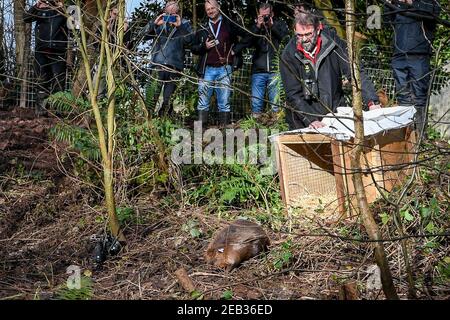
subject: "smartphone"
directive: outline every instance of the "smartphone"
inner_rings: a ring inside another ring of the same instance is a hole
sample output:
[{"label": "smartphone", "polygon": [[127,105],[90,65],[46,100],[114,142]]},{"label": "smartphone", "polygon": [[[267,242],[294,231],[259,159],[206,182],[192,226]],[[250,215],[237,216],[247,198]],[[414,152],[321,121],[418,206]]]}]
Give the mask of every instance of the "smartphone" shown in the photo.
[{"label": "smartphone", "polygon": [[166,22],[171,23],[175,23],[177,21],[177,17],[173,15],[164,15],[163,17],[163,21]]}]

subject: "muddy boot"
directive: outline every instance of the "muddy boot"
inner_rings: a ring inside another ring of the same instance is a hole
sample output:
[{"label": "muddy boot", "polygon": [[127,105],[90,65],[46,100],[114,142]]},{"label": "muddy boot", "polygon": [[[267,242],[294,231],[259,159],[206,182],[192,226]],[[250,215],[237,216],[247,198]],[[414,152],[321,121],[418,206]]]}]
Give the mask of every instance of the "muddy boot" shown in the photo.
[{"label": "muddy boot", "polygon": [[208,111],[204,110],[199,110],[198,113],[198,121],[201,121],[203,127],[206,127],[208,124]]},{"label": "muddy boot", "polygon": [[219,112],[219,127],[222,128],[226,128],[230,123],[230,112]]}]

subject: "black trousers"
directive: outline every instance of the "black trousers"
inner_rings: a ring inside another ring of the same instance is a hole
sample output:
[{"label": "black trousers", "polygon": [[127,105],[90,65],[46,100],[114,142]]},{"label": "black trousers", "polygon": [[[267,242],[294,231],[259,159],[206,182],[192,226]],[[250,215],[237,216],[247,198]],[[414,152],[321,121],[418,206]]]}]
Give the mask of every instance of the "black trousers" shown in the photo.
[{"label": "black trousers", "polygon": [[159,98],[162,89],[163,91],[163,102],[161,107],[158,112],[158,116],[169,115],[173,113],[173,107],[171,102],[171,98],[176,89],[178,80],[181,78],[181,74],[179,73],[163,70],[158,70],[158,82],[154,98],[156,103]]},{"label": "black trousers", "polygon": [[37,78],[37,85],[38,97],[42,99],[53,93],[65,90],[66,68],[66,51],[58,51],[51,49],[44,49],[40,50],[36,50],[34,58],[35,58],[34,65],[35,71]]},{"label": "black trousers", "polygon": [[393,58],[392,65],[396,91],[397,100],[400,105],[415,105],[416,111],[415,120],[416,118],[416,127],[422,130],[427,127],[427,122],[426,107],[429,87],[430,85],[430,55],[402,55]]},{"label": "black trousers", "polygon": [[415,105],[416,107],[423,108],[426,106],[429,84],[430,86],[430,56],[426,55],[401,55],[403,56],[394,57],[392,61],[392,65],[397,98],[399,105]]}]

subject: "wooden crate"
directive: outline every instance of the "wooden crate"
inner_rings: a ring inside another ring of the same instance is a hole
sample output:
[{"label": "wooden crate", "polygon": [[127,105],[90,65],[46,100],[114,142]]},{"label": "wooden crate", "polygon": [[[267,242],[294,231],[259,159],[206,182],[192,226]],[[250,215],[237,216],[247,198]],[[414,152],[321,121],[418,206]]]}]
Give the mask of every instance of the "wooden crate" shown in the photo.
[{"label": "wooden crate", "polygon": [[[281,195],[286,206],[290,207],[301,204],[301,198],[306,195],[315,195],[320,196],[331,193],[335,194],[340,212],[351,214],[355,206],[355,191],[353,185],[352,176],[355,171],[350,166],[350,154],[354,146],[353,140],[342,142],[320,134],[296,134],[278,136],[276,143],[278,172],[280,179]],[[415,136],[412,128],[401,128],[382,133],[367,139],[364,144],[363,181],[369,203],[375,201],[383,191],[389,192],[396,186],[400,185],[411,172],[411,163],[414,157]]]},{"label": "wooden crate", "polygon": [[295,206],[298,201],[305,195],[312,195],[323,196],[331,193],[335,193],[336,185],[334,176],[333,159],[331,145],[331,138],[318,134],[305,134],[299,135],[283,135],[278,137],[276,145],[277,165],[280,181],[282,199],[286,206]]}]

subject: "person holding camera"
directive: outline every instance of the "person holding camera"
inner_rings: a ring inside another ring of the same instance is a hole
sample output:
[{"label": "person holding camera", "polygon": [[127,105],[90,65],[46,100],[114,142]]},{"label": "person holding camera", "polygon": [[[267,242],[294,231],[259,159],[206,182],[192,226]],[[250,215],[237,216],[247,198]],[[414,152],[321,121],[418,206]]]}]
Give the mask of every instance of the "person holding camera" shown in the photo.
[{"label": "person holding camera", "polygon": [[426,126],[426,108],[428,93],[430,82],[430,62],[432,51],[432,44],[434,37],[434,33],[436,26],[436,18],[440,12],[440,7],[437,1],[433,0],[394,0],[386,2],[384,14],[385,21],[392,25],[394,32],[394,51],[392,59],[392,66],[395,83],[397,102],[401,105],[414,105],[417,111],[415,116],[416,128],[421,132]]},{"label": "person holding camera", "polygon": [[[310,12],[302,12],[296,15],[295,28],[295,37],[291,39],[282,54],[280,65],[280,71],[287,98],[286,120],[291,130],[308,127],[317,129],[325,126],[321,121],[324,115],[336,111],[344,99],[342,78],[351,79],[348,55],[345,41],[331,38],[327,33],[321,33],[323,27],[318,17]],[[361,69],[362,91],[365,109],[373,110],[381,107],[372,83]]]},{"label": "person holding camera", "polygon": [[36,110],[39,115],[45,112],[43,105],[45,99],[51,94],[65,90],[66,67],[67,39],[68,32],[67,27],[67,20],[63,5],[63,3],[57,0],[50,0],[48,1],[38,0],[37,3],[24,13],[23,19],[25,23],[29,23],[36,22],[35,31],[35,42],[34,65],[37,78],[38,91],[36,102]]},{"label": "person holding camera", "polygon": [[205,5],[205,10],[209,20],[196,33],[194,42],[191,48],[193,53],[200,56],[196,69],[197,73],[200,77],[199,86],[198,120],[205,124],[207,123],[210,100],[213,93],[215,90],[219,111],[219,126],[225,126],[230,123],[230,114],[231,78],[233,70],[242,66],[242,56],[238,53],[235,54],[234,47],[239,43],[238,34],[243,31],[234,23],[221,14],[219,3],[215,0],[206,0]]},{"label": "person holding camera", "polygon": [[249,35],[237,47],[235,52],[240,52],[243,48],[252,47],[255,49],[252,57],[252,117],[259,118],[263,111],[266,90],[268,92],[268,96],[271,106],[272,112],[277,113],[279,109],[276,103],[276,100],[279,94],[279,85],[276,75],[277,63],[276,58],[281,42],[288,36],[289,32],[288,28],[285,22],[274,18],[274,14],[272,5],[265,3],[260,3],[258,11],[258,15],[254,25],[250,29]]},{"label": "person holding camera", "polygon": [[163,89],[163,102],[161,107],[158,112],[158,116],[171,115],[173,111],[173,107],[171,103],[171,97],[176,89],[176,85],[181,77],[184,68],[185,52],[185,48],[192,43],[193,31],[190,22],[179,15],[179,4],[175,1],[168,1],[165,6],[164,12],[159,15],[155,20],[148,23],[146,27],[146,31],[147,35],[153,37],[153,45],[150,51],[150,57],[153,69],[157,74],[158,83],[154,99],[155,105],[159,98],[159,94]]}]

